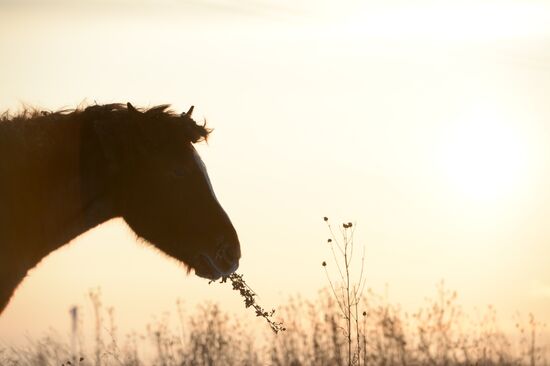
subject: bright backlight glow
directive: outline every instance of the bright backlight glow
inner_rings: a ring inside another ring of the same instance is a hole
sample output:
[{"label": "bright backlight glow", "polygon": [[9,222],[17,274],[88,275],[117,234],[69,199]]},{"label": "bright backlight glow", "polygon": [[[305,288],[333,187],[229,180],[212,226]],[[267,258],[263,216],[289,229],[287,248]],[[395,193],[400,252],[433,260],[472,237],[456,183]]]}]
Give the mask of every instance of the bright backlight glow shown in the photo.
[{"label": "bright backlight glow", "polygon": [[498,199],[510,195],[519,188],[526,166],[525,145],[516,131],[504,117],[493,112],[485,110],[479,111],[459,119],[447,132],[446,136],[442,140],[442,151],[441,162],[448,178],[453,186],[471,198],[482,199]]},{"label": "bright backlight glow", "polygon": [[417,4],[396,8],[391,6],[374,8],[370,5],[366,6],[363,10],[359,9],[345,23],[341,31],[354,36],[370,36],[394,39],[420,39],[424,41],[435,40],[452,40],[475,41],[504,39],[533,36],[547,34],[547,13],[548,5],[542,3],[512,2],[505,3],[497,2],[488,3],[482,2],[460,2],[452,4],[440,2],[421,6]]}]

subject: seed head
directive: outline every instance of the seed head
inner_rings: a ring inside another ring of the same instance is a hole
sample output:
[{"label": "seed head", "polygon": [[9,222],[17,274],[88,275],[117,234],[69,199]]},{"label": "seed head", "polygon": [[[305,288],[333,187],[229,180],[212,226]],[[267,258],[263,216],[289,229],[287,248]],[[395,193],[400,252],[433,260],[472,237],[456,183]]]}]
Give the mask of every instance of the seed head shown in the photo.
[{"label": "seed head", "polygon": [[327,264],[326,261],[323,261],[322,264],[323,267],[326,267]]}]

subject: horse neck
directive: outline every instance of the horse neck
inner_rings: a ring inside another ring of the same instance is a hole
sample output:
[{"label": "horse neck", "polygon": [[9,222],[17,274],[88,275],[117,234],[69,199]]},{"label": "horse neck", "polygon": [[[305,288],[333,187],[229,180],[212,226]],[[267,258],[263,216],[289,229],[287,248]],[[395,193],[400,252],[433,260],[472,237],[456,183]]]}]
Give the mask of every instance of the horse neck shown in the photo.
[{"label": "horse neck", "polygon": [[19,126],[0,126],[0,134],[4,134],[4,139],[0,138],[0,176],[5,177],[0,184],[0,226],[0,267],[24,274],[46,255],[89,229],[114,216],[108,202],[107,185],[102,153],[92,128],[83,121],[75,121],[67,117],[58,121],[27,121]]}]

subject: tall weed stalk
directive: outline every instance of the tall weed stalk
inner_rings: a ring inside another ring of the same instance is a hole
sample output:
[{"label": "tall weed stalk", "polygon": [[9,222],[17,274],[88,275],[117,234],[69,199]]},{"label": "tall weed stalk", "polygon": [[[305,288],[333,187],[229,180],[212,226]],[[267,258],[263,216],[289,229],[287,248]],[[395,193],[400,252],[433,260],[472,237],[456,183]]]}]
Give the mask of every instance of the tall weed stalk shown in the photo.
[{"label": "tall weed stalk", "polygon": [[[365,326],[367,313],[359,310],[366,281],[365,268],[365,246],[357,245],[354,240],[355,225],[350,222],[342,224],[336,233],[328,219],[323,217],[330,235],[327,241],[332,257],[332,264],[336,270],[329,271],[329,264],[323,260],[322,265],[331,290],[332,295],[336,302],[341,316],[344,321],[343,331],[346,339],[347,351],[347,366],[366,364],[366,339],[362,331],[361,322]],[[363,314],[363,321],[360,320],[360,314]]]}]

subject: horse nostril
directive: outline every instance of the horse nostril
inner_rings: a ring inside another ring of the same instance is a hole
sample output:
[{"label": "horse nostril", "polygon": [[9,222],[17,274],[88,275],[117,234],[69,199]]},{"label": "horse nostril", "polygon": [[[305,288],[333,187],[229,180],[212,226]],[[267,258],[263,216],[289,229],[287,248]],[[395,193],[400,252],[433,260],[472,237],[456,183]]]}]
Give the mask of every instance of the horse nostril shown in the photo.
[{"label": "horse nostril", "polygon": [[240,252],[237,247],[237,250],[234,245],[231,244],[227,242],[219,246],[218,253],[217,251],[216,258],[217,258],[222,261],[231,266],[238,262],[238,261],[240,257]]},{"label": "horse nostril", "polygon": [[226,247],[224,251],[223,252],[223,257],[226,262],[230,264],[232,264],[238,261],[238,259],[234,252],[230,250]]}]

